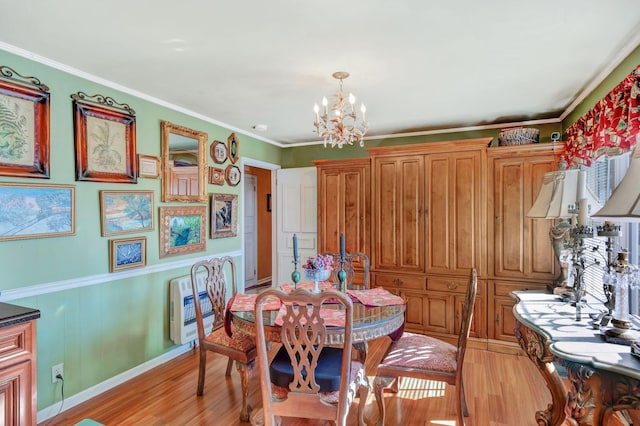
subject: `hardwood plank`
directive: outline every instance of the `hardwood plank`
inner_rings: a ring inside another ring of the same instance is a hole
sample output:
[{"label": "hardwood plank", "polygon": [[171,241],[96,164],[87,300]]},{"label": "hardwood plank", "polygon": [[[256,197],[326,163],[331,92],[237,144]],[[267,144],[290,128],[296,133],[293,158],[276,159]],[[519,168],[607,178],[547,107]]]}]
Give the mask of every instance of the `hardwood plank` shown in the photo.
[{"label": "hardwood plank", "polygon": [[[43,422],[45,426],[71,425],[88,418],[107,425],[248,425],[238,421],[241,400],[240,381],[235,368],[230,378],[223,377],[227,359],[210,353],[203,397],[196,397],[198,358],[196,351],[190,351],[132,380]],[[535,412],[544,408],[552,401],[545,384],[527,357],[469,348],[465,364],[464,377],[470,416],[466,421],[468,426],[535,426]],[[442,383],[405,379],[401,382],[398,394],[386,394],[387,426],[412,425],[455,425],[455,390]],[[389,343],[388,337],[370,342],[366,370],[372,382],[376,366]],[[375,399],[371,392],[364,415],[367,423],[373,425],[379,419]],[[257,377],[251,377],[249,402],[252,407],[261,406]],[[283,419],[284,426],[323,426],[323,422],[298,419]],[[357,424],[357,400],[350,409],[348,425]]]}]

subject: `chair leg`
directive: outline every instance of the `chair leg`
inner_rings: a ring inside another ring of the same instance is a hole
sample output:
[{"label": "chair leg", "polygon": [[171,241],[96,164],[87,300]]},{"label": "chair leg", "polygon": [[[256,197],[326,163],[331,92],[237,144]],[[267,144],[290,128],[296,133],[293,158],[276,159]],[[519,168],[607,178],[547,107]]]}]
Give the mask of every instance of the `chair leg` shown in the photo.
[{"label": "chair leg", "polygon": [[225,374],[226,377],[228,377],[230,376],[233,364],[233,359],[230,357],[229,357]]},{"label": "chair leg", "polygon": [[385,423],[385,416],[384,393],[384,388],[388,387],[394,380],[394,377],[377,376],[374,380],[373,389],[374,387],[374,393],[379,413],[379,417],[376,426],[383,426]]},{"label": "chair leg", "polygon": [[206,350],[200,346],[199,353],[199,371],[198,376],[197,395],[202,397],[203,393],[204,385],[206,369]]},{"label": "chair leg", "polygon": [[236,362],[236,366],[239,373],[241,379],[242,399],[240,417],[240,421],[244,422],[248,422],[250,416],[251,408],[248,404],[248,391],[249,371],[251,367],[241,362]]},{"label": "chair leg", "polygon": [[358,416],[359,426],[366,426],[366,422],[364,420],[364,414],[365,408],[370,390],[370,386],[365,375],[365,383],[360,386],[358,394],[359,398],[358,412]]},{"label": "chair leg", "polygon": [[469,417],[469,412],[466,400],[464,386],[463,381],[461,378],[458,388],[458,416],[460,425],[464,426],[464,417]]}]

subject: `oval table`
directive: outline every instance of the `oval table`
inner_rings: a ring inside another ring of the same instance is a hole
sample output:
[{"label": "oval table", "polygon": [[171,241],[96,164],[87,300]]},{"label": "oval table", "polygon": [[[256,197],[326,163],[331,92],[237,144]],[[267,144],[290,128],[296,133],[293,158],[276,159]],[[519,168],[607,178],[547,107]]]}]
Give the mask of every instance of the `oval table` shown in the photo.
[{"label": "oval table", "polygon": [[[366,343],[371,340],[392,334],[402,328],[404,320],[405,305],[393,305],[377,307],[370,307],[358,302],[353,302],[353,338],[354,346],[358,353],[358,361],[364,362],[366,357]],[[255,326],[255,317],[253,311],[232,312],[231,324],[233,332],[237,332],[254,337],[256,333]],[[265,326],[265,335],[268,341],[280,342],[280,327],[274,323],[278,313],[277,310],[262,312]],[[344,341],[344,329],[340,327],[327,327],[328,331],[325,344],[330,345],[341,345]],[[325,307],[338,309],[340,305],[326,304]]]}]

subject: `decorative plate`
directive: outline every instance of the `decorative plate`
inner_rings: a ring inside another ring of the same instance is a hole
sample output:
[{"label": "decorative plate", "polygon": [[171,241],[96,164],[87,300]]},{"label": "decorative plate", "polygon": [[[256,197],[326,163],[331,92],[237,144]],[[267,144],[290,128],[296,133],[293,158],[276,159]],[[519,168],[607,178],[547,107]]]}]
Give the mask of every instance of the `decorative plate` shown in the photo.
[{"label": "decorative plate", "polygon": [[226,161],[228,157],[227,148],[221,141],[214,140],[210,147],[210,155],[214,162],[218,164],[222,164]]},{"label": "decorative plate", "polygon": [[209,167],[209,183],[211,184],[220,185],[224,185],[225,179],[225,171],[222,169],[213,167]]},{"label": "decorative plate", "polygon": [[239,158],[239,142],[237,138],[235,133],[233,133],[228,137],[227,144],[228,157],[232,164],[235,164]]},{"label": "decorative plate", "polygon": [[225,173],[225,178],[227,183],[231,186],[237,186],[239,183],[241,179],[241,173],[240,169],[236,166],[231,164],[227,166]]}]

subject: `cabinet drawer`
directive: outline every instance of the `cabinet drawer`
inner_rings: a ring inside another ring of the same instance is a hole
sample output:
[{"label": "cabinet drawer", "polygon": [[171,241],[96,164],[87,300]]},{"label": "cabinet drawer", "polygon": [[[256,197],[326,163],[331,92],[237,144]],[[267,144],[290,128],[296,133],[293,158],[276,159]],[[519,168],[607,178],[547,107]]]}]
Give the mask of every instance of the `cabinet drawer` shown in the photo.
[{"label": "cabinet drawer", "polygon": [[494,292],[495,296],[503,296],[510,297],[510,292],[514,291],[533,290],[545,290],[547,285],[535,283],[502,283],[496,282],[495,285]]},{"label": "cabinet drawer", "polygon": [[31,346],[32,342],[31,334],[32,332],[31,324],[28,322],[24,322],[16,325],[0,328],[0,361],[3,361],[24,355],[30,356],[33,349]]},{"label": "cabinet drawer", "polygon": [[461,293],[465,293],[467,288],[468,283],[467,280],[462,279],[440,278],[429,278],[427,281],[427,289],[429,290],[447,292]]},{"label": "cabinet drawer", "polygon": [[422,276],[412,276],[392,274],[384,274],[376,273],[374,276],[374,285],[400,289],[426,290],[426,277]]}]

